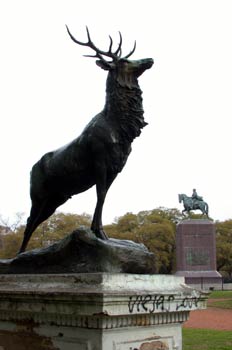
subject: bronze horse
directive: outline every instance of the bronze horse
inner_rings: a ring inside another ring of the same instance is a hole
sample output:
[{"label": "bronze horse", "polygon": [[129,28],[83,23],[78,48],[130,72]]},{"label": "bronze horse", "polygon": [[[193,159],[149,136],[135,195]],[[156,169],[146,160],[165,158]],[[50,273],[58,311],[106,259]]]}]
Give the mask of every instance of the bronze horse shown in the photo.
[{"label": "bronze horse", "polygon": [[201,210],[203,216],[205,214],[208,218],[208,204],[202,200],[194,200],[190,197],[184,194],[178,194],[179,202],[180,204],[183,200],[184,209],[182,212],[183,215],[185,211],[186,212],[189,214],[191,210],[197,210],[197,209]]},{"label": "bronze horse", "polygon": [[80,42],[72,35],[67,27],[68,34],[76,44],[88,47],[93,50],[95,54],[87,57],[97,57],[96,64],[108,73],[106,85],[106,101],[103,110],[92,119],[79,137],[60,149],[47,153],[32,167],[30,193],[32,204],[30,215],[27,221],[24,237],[19,253],[24,252],[32,234],[39,225],[54,213],[56,209],[74,195],[83,192],[96,185],[97,201],[91,226],[92,231],[98,237],[104,240],[108,238],[102,227],[102,212],[105,199],[108,190],[118,174],[123,168],[131,151],[131,144],[135,138],[139,136],[142,128],[147,125],[143,117],[142,92],[139,86],[138,79],[143,73],[153,65],[153,59],[149,58],[138,60],[129,60],[130,56],[135,52],[136,44],[130,53],[122,58],[122,37],[120,32],[120,40],[117,48],[113,51],[113,42],[111,36],[108,51],[99,50],[92,41],[87,27],[87,42]]}]

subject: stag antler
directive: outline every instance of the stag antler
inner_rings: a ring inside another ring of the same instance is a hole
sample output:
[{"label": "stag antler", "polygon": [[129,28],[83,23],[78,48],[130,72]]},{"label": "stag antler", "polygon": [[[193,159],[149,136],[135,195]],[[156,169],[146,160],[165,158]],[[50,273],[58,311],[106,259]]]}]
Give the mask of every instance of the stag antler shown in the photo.
[{"label": "stag antler", "polygon": [[128,55],[124,56],[125,59],[129,58],[134,52],[136,48],[136,40],[134,43],[134,47],[133,48],[129,53]]},{"label": "stag antler", "polygon": [[[102,57],[105,56],[110,58],[114,61],[118,61],[121,57],[122,52],[121,48],[122,44],[122,36],[120,32],[119,33],[120,40],[119,43],[118,47],[115,52],[112,52],[112,49],[113,41],[111,36],[109,36],[110,40],[109,48],[108,51],[103,51],[97,48],[92,41],[90,37],[89,30],[87,26],[86,27],[87,34],[88,40],[87,42],[82,42],[76,39],[71,33],[67,25],[66,26],[69,35],[74,42],[78,44],[83,46],[87,46],[94,50],[96,52],[95,55],[83,55],[86,57],[96,57],[100,59],[105,62],[107,61]],[[129,57],[134,53],[136,46],[136,42],[135,40],[134,47],[130,53],[123,58],[127,58]]]}]

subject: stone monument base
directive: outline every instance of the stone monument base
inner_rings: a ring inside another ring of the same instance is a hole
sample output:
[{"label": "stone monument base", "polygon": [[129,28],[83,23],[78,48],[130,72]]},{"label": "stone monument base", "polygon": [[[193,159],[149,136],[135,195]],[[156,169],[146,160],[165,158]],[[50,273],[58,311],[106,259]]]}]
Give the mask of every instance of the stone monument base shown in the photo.
[{"label": "stone monument base", "polygon": [[185,282],[187,285],[191,285],[192,288],[195,288],[203,290],[214,290],[212,289],[218,290],[222,289],[222,278],[221,274],[217,271],[211,271],[177,271],[175,275],[177,276],[181,276],[185,277]]},{"label": "stone monument base", "polygon": [[109,274],[105,273],[89,273],[91,274],[21,275],[0,275],[0,349],[9,350],[117,350],[182,350],[182,323],[186,321],[191,310],[206,308],[207,294],[193,289],[184,284],[184,278],[170,275]]},{"label": "stone monument base", "polygon": [[184,220],[177,225],[176,242],[177,261],[176,276],[185,276],[185,283],[195,288],[208,290],[209,289],[222,289],[222,277],[216,269],[216,254],[215,231],[215,225],[213,221],[206,219],[187,219],[189,220]]}]

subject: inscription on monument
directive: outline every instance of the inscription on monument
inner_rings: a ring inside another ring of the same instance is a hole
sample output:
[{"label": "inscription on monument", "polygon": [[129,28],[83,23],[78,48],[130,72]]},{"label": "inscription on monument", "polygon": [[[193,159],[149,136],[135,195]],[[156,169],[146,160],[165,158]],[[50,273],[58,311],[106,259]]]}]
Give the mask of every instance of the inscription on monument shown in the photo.
[{"label": "inscription on monument", "polygon": [[210,261],[210,254],[209,250],[204,247],[186,247],[186,261],[187,265],[192,266],[202,266],[209,265]]},{"label": "inscription on monument", "polygon": [[221,284],[221,275],[217,272],[216,259],[216,227],[214,221],[203,219],[189,219],[183,221],[177,225],[176,240],[176,275],[180,276],[184,276],[187,284],[194,284],[199,285],[199,288],[203,288],[213,287],[217,283]]}]

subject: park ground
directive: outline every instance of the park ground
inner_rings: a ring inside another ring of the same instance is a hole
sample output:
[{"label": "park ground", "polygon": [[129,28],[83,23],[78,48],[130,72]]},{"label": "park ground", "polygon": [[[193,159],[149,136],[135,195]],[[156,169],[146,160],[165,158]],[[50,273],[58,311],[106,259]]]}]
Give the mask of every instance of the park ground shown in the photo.
[{"label": "park ground", "polygon": [[232,350],[232,291],[214,291],[209,297],[207,309],[191,311],[189,319],[183,326],[183,350]]},{"label": "park ground", "polygon": [[223,291],[221,292],[213,292],[210,296],[207,305],[207,309],[203,310],[198,310],[190,312],[190,317],[188,321],[184,325],[185,328],[199,328],[221,330],[227,330],[232,331],[232,291]]}]

